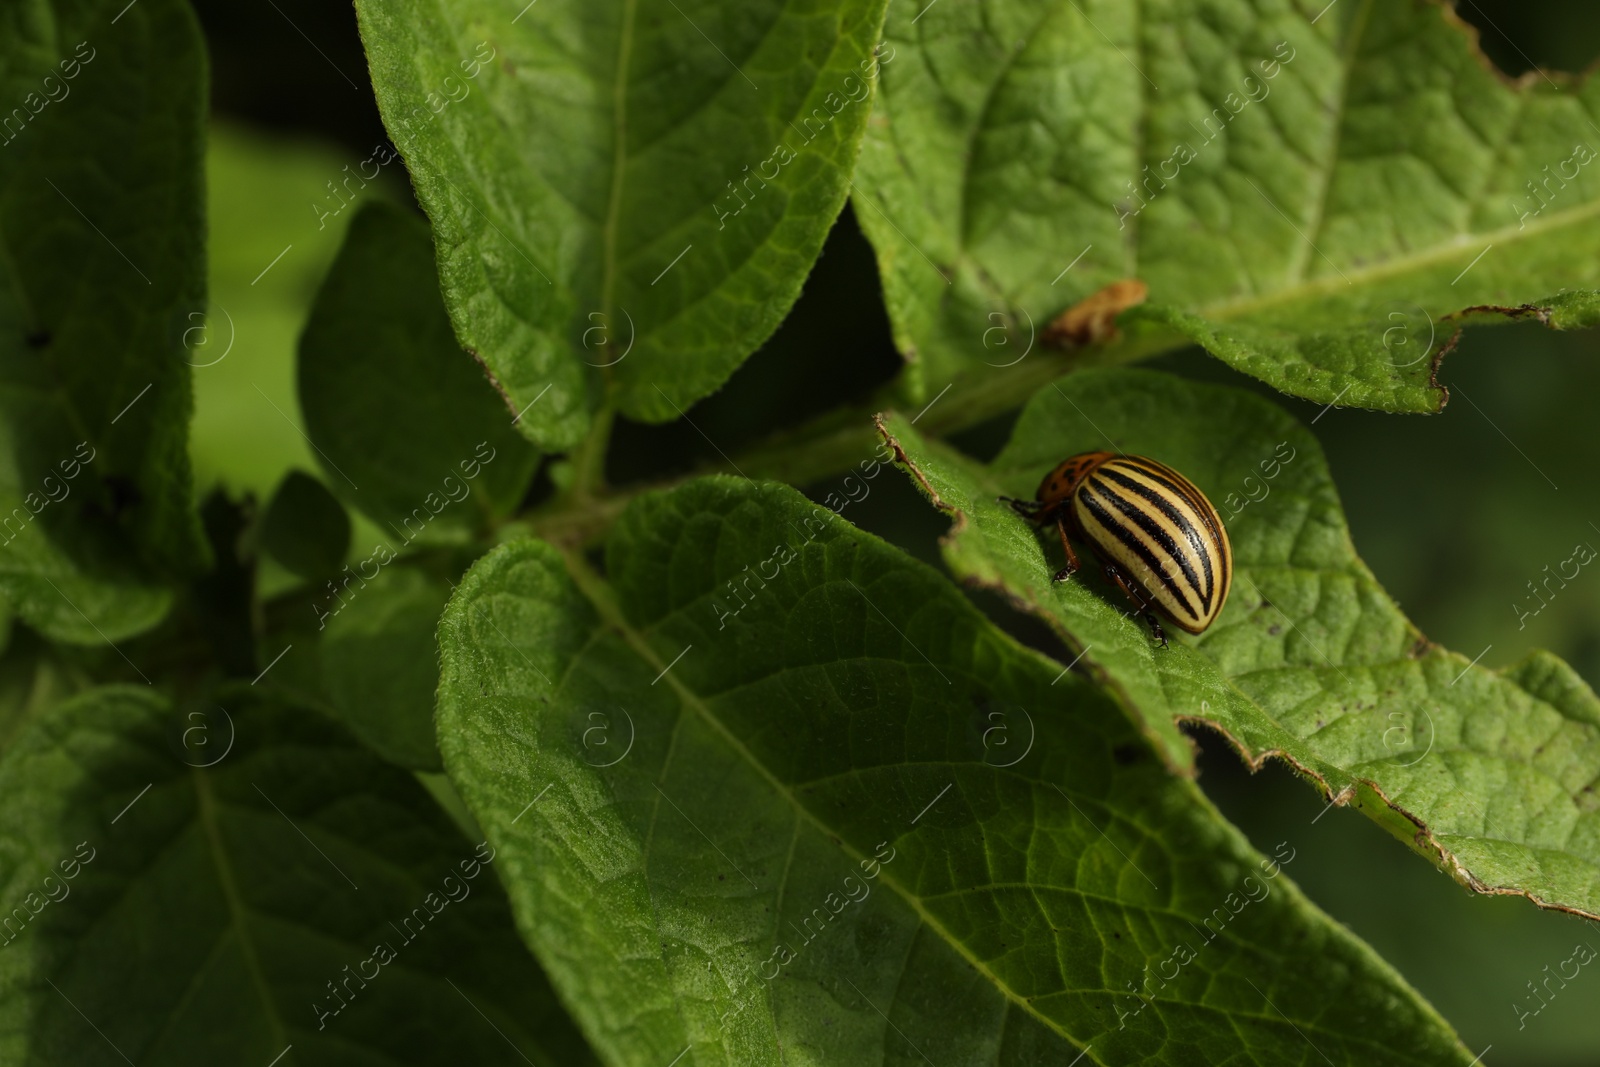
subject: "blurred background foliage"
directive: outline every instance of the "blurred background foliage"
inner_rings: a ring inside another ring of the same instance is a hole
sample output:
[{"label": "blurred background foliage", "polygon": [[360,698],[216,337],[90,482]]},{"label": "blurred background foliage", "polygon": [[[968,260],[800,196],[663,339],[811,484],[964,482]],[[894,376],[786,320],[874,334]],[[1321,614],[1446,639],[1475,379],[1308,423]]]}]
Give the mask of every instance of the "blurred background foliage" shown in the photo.
[{"label": "blurred background foliage", "polygon": [[[1499,668],[1542,646],[1566,658],[1592,685],[1600,682],[1600,577],[1586,571],[1542,608],[1528,589],[1583,543],[1600,548],[1600,436],[1589,432],[1600,384],[1600,336],[1520,325],[1470,331],[1441,371],[1454,396],[1443,415],[1426,417],[1329,410],[1272,394],[1313,429],[1329,455],[1360,553],[1423,631],[1437,642]],[[212,52],[214,122],[208,158],[212,324],[194,376],[197,406],[192,445],[201,491],[217,486],[264,501],[293,468],[320,475],[294,395],[294,345],[357,200],[378,196],[409,205],[410,191],[398,161],[365,185],[344,181],[387,140],[376,111],[350,5],[286,0],[263,5],[197,0]],[[1353,810],[1333,809],[1279,764],[1252,776],[1216,737],[1202,734],[1202,784],[1227,814],[1265,851],[1286,840],[1296,849],[1295,879],[1329,912],[1350,926],[1429,997],[1486,1064],[1593,1065],[1600,1054],[1600,977],[1586,971],[1547,1003],[1530,991],[1582,941],[1600,947],[1596,926],[1510,898],[1471,896]],[[849,398],[864,399],[897,369],[870,251],[847,209],[789,320],[722,391],[690,410],[691,421],[651,428],[619,421],[608,470],[613,482],[684,472]],[[1591,0],[1461,0],[1457,12],[1481,30],[1484,50],[1509,75],[1537,66],[1581,72],[1600,54],[1600,11]],[[875,479],[845,516],[939,567],[936,540],[945,523],[896,474]],[[1158,360],[1168,371],[1269,392],[1197,350]],[[1009,431],[1009,416],[966,432],[956,442],[979,456],[996,451]],[[982,605],[1025,640],[1049,643],[1042,630],[987,601]],[[267,596],[297,580],[268,560],[260,583]],[[838,477],[810,489],[819,499],[838,488]],[[372,542],[356,515],[355,547]]]}]

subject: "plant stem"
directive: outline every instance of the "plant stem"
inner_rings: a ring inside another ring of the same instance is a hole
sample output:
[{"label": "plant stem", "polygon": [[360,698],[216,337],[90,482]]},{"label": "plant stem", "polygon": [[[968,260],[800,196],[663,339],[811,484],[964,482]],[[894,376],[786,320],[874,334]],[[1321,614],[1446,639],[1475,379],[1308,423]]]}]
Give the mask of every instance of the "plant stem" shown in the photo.
[{"label": "plant stem", "polygon": [[573,469],[573,481],[565,496],[571,498],[574,503],[581,504],[605,492],[605,463],[615,412],[610,404],[606,403],[594,414],[589,433],[571,454],[570,459]]},{"label": "plant stem", "polygon": [[[565,548],[588,546],[601,538],[634,497],[644,492],[666,489],[698,477],[719,474],[778,480],[800,487],[848,469],[873,454],[875,442],[871,416],[881,411],[906,407],[901,386],[892,384],[859,405],[832,411],[756,443],[727,461],[704,465],[682,475],[598,492],[580,492],[581,476],[570,491],[507,525]],[[1089,366],[1123,363],[1174,347],[1171,337],[1150,337],[1114,346],[1064,353],[1047,351],[1015,366],[959,376],[922,408],[916,417],[924,434],[936,437],[967,428],[1022,405],[1037,390],[1066,373]],[[577,464],[590,448],[588,440],[573,457]],[[604,415],[609,430],[610,411]]]}]

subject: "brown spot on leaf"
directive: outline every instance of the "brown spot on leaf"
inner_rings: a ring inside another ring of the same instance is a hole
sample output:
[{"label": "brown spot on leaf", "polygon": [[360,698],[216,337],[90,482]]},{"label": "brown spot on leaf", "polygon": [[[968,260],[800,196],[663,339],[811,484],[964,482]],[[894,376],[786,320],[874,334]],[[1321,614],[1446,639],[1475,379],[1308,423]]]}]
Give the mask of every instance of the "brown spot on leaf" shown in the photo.
[{"label": "brown spot on leaf", "polygon": [[1450,318],[1459,318],[1478,313],[1496,314],[1515,319],[1534,316],[1543,324],[1548,325],[1550,318],[1550,308],[1529,304],[1515,306],[1495,305],[1474,305],[1445,317]]}]

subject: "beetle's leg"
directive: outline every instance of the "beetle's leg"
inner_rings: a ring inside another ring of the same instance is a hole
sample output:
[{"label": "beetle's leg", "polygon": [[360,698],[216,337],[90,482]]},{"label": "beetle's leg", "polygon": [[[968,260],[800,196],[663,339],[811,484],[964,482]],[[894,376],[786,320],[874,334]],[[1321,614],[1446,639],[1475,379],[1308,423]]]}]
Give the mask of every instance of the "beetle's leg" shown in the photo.
[{"label": "beetle's leg", "polygon": [[1124,594],[1134,605],[1135,611],[1141,615],[1151,628],[1153,637],[1160,642],[1163,648],[1169,647],[1163,628],[1151,608],[1153,601],[1132,582],[1124,577],[1114,564],[1107,562],[1103,568],[1105,576],[1120,588]]},{"label": "beetle's leg", "polygon": [[1068,540],[1064,514],[1057,514],[1056,524],[1065,555],[1066,566],[1055,573],[1053,577],[1054,582],[1065,581],[1079,568],[1080,564]]},{"label": "beetle's leg", "polygon": [[1124,577],[1120,571],[1113,563],[1105,562],[1103,566],[1103,572],[1108,580],[1118,587],[1134,606],[1135,613],[1147,614],[1149,609],[1149,602],[1146,596],[1129,580]]},{"label": "beetle's leg", "polygon": [[1016,513],[1027,519],[1036,521],[1043,507],[1040,502],[1005,496],[997,497],[997,502],[1008,504]]}]

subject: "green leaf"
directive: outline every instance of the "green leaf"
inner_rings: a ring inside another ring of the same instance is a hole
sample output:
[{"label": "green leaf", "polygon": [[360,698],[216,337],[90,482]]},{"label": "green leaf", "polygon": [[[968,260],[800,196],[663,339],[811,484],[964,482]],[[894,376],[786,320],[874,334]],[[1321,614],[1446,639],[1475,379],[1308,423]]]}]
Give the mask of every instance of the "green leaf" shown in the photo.
[{"label": "green leaf", "polygon": [[1380,959],[1317,910],[1218,815],[1190,781],[1171,776],[1127,719],[1093,687],[1000,633],[943,578],[786,488],[715,478],[636,500],[615,529],[604,561],[609,587],[579,559],[532,540],[500,545],[469,571],[441,621],[440,744],[449,773],[496,848],[520,927],[602,1054],[617,1065],[706,1064],[851,1063],[1104,1063],[1290,1062],[1467,1064],[1470,1058],[1442,1021]]},{"label": "green leaf", "polygon": [[[246,695],[180,716],[144,689],[101,688],[59,707],[29,726],[0,763],[0,797],[9,819],[0,843],[0,883],[9,917],[0,964],[0,1053],[7,1063],[122,1064],[242,1062],[294,1064],[454,1062],[551,1065],[595,1062],[558,1008],[540,970],[514,940],[488,845],[475,850],[409,774],[382,764],[319,715],[260,704]],[[217,733],[205,750],[192,744],[195,729]],[[393,954],[382,964],[372,958],[379,943]]]},{"label": "green leaf", "polygon": [[483,529],[519,504],[539,454],[518,435],[492,387],[460,350],[439,295],[427,225],[408,212],[380,201],[366,204],[351,223],[344,245],[320,291],[298,350],[298,388],[307,429],[332,485],[353,505],[408,540],[438,528]]},{"label": "green leaf", "polygon": [[192,404],[182,338],[192,312],[204,310],[202,128],[205,99],[205,58],[195,18],[182,0],[151,0],[125,13],[115,0],[30,0],[11,20],[0,44],[0,97],[7,101],[0,146],[0,403],[11,439],[9,487],[0,502],[14,530],[41,518],[0,559],[0,586],[27,622],[63,641],[98,642],[95,628],[114,638],[148,628],[166,612],[166,593],[150,586],[151,579],[194,572],[206,559],[193,507],[185,434]]},{"label": "green leaf", "polygon": [[[23,490],[19,485],[0,485],[0,592],[13,604],[18,615],[31,626],[56,641],[90,646],[117,641],[152,628],[166,616],[173,599],[170,589],[131,574],[121,567],[103,569],[88,567],[55,540],[32,515],[25,492],[38,494],[38,489]],[[71,482],[57,475],[47,483],[41,478],[38,486],[57,493],[74,488]],[[77,462],[69,451],[62,462]]]},{"label": "green leaf", "polygon": [[1456,316],[1535,316],[1560,329],[1600,322],[1600,263],[1589,251],[1600,237],[1600,185],[1582,173],[1600,146],[1590,115],[1600,106],[1600,82],[1502,77],[1478,51],[1473,33],[1441,3],[1242,4],[1223,11],[1202,0],[1152,5],[1106,0],[981,0],[971,4],[895,5],[884,31],[898,58],[886,65],[856,181],[862,222],[876,245],[897,337],[930,389],[1010,363],[1060,312],[1120,278],[1148,282],[1150,304],[1126,316],[1128,355],[1190,341],[1281,390],[1315,400],[1399,411],[1437,411],[1448,397],[1435,378],[1436,363],[1453,345]]},{"label": "green leaf", "polygon": [[[1329,798],[1356,805],[1462,883],[1481,892],[1520,893],[1542,905],[1600,918],[1600,818],[1591,785],[1600,773],[1600,700],[1563,662],[1545,652],[1501,673],[1429,643],[1390,599],[1354,551],[1332,479],[1314,437],[1281,409],[1249,393],[1148,372],[1089,370],[1041,391],[1024,411],[1006,448],[987,466],[922,440],[902,417],[887,418],[882,425],[930,500],[955,518],[943,552],[952,571],[967,581],[997,589],[1050,623],[1082,657],[1082,665],[1148,721],[1170,716],[1219,728],[1254,764],[1276,755],[1315,780]],[[1052,584],[1060,549],[1053,532],[1037,532],[994,497],[998,494],[1031,497],[1042,476],[1068,454],[1108,447],[1158,459],[1189,476],[1219,508],[1234,550],[1235,576],[1224,612],[1203,635],[1160,649],[1117,595],[1089,576]]]},{"label": "green leaf", "polygon": [[6,648],[0,655],[0,752],[4,751],[27,723],[47,710],[93,684],[85,671],[42,638],[26,629],[9,627]]},{"label": "green leaf", "polygon": [[436,230],[442,285],[458,337],[491,370],[525,434],[548,451],[570,448],[583,437],[594,411],[607,402],[640,421],[669,421],[720,385],[784,318],[843,203],[878,68],[873,53],[885,0],[757,0],[732,6],[700,0],[630,0],[626,3],[533,7],[508,17],[502,5],[481,0],[434,0],[403,6],[363,1],[356,4],[380,108]]},{"label": "green leaf", "polygon": [[260,547],[296,574],[312,582],[338,571],[348,552],[351,538],[351,523],[343,507],[320,480],[298,470],[291,470],[279,485],[262,519],[258,534]]},{"label": "green leaf", "polygon": [[[404,767],[437,771],[441,765],[434,732],[434,694],[440,680],[434,632],[451,591],[447,581],[399,563],[381,570],[373,580],[344,588],[348,603],[328,617],[320,648],[325,692],[340,718],[377,753]],[[330,610],[344,601],[329,601]]]}]

